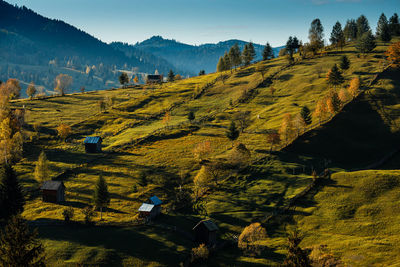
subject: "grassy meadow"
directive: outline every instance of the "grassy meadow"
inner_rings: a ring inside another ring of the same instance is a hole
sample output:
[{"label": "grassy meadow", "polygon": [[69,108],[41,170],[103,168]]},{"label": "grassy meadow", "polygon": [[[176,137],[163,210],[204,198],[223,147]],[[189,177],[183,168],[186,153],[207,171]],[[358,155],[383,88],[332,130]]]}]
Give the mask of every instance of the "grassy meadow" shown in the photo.
[{"label": "grassy meadow", "polygon": [[[40,236],[46,247],[50,266],[60,266],[81,264],[133,266],[174,266],[185,260],[194,244],[185,236],[200,219],[207,217],[212,218],[220,229],[220,238],[238,234],[245,226],[269,214],[303,189],[311,182],[312,169],[323,170],[327,165],[337,171],[351,170],[368,165],[394,149],[393,145],[398,139],[397,93],[398,89],[398,73],[386,72],[371,88],[366,85],[383,69],[381,61],[388,44],[381,44],[370,54],[359,57],[351,43],[341,51],[331,50],[326,55],[302,60],[288,67],[286,58],[281,57],[222,73],[215,73],[159,85],[148,85],[39,99],[14,101],[11,106],[26,109],[26,129],[27,141],[24,145],[24,155],[16,169],[27,192],[28,199],[23,216],[39,227]],[[314,238],[308,237],[303,241],[305,246],[326,242],[338,255],[351,258],[352,250],[344,250],[372,238],[367,229],[374,229],[383,236],[381,241],[391,245],[396,239],[395,230],[386,232],[383,222],[386,209],[379,209],[375,215],[382,223],[379,229],[372,225],[369,208],[363,206],[363,199],[356,199],[354,217],[329,219],[324,212],[332,212],[328,199],[340,197],[343,204],[355,193],[358,186],[364,186],[362,177],[368,176],[372,183],[376,174],[386,178],[386,173],[369,171],[351,173],[339,172],[332,177],[338,186],[325,185],[312,201],[313,205],[303,207],[294,218],[304,233],[319,233]],[[365,92],[328,123],[320,127],[315,122],[312,130],[304,134],[283,151],[274,151],[270,156],[266,132],[278,130],[285,113],[297,114],[305,104],[313,111],[317,101],[328,93],[326,74],[343,54],[349,57],[352,66],[344,72],[345,88],[353,77],[360,77]],[[179,182],[188,190],[201,165],[192,152],[198,143],[210,142],[209,159],[229,159],[232,149],[232,142],[224,136],[233,115],[238,112],[250,112],[248,125],[235,143],[243,143],[251,152],[251,165],[243,170],[230,172],[219,184],[196,203],[193,207],[171,212]],[[233,247],[219,252],[209,261],[219,265],[272,265],[281,262],[284,257],[285,226],[273,224],[267,230],[269,237],[265,242],[267,248],[260,257],[248,257]],[[96,227],[58,225],[63,219],[62,212],[67,207],[73,207],[76,221],[83,221],[82,209],[91,204],[95,182],[100,173],[106,178],[111,195],[111,202],[101,221],[96,213]],[[42,202],[38,191],[39,182],[34,180],[33,172],[38,155],[44,149],[50,164],[50,175],[53,179],[70,168],[74,171],[61,177],[66,187],[66,201],[63,205]],[[153,226],[134,226],[138,207],[151,196],[155,194],[164,201],[165,214],[160,217]],[[103,139],[103,154],[85,154],[83,140],[87,135],[100,135]],[[383,205],[384,201],[394,201],[397,195],[384,191],[368,200],[369,205]],[[57,137],[56,128],[62,123],[72,126],[72,134],[65,143]],[[371,259],[366,255],[375,249],[373,242],[362,247],[363,263]],[[331,243],[350,233],[350,229],[357,229],[361,234],[351,241],[349,236],[332,246]],[[148,181],[146,186],[139,186],[140,173],[145,173]],[[382,263],[390,256],[372,256],[373,262]],[[100,99],[111,103],[104,112],[99,106]],[[187,116],[192,110],[197,118],[193,123],[189,123]],[[396,171],[386,171],[389,180],[398,175]],[[341,230],[352,219],[352,228]],[[264,79],[258,70],[261,66],[265,69]],[[177,227],[177,232],[160,226]],[[272,77],[272,83],[265,83],[266,77]],[[328,237],[328,232],[333,229],[338,230]],[[242,98],[247,92],[251,92],[250,97]],[[272,95],[271,86],[276,90]],[[170,118],[164,119],[167,112]]]}]

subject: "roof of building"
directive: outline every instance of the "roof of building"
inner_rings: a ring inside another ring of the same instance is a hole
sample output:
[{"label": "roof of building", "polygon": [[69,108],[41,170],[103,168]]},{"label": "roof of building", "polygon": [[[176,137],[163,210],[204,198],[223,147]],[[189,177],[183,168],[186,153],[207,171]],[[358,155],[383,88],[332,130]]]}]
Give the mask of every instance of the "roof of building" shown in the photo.
[{"label": "roof of building", "polygon": [[149,198],[152,204],[156,206],[161,205],[162,203],[162,202],[157,196],[153,196]]},{"label": "roof of building", "polygon": [[45,181],[41,187],[41,190],[59,190],[57,189],[61,186],[65,188],[65,187],[62,181]]},{"label": "roof of building", "polygon": [[147,78],[150,79],[162,79],[162,75],[147,75]]},{"label": "roof of building", "polygon": [[102,141],[102,138],[99,136],[89,136],[85,138],[84,143],[87,144],[96,144]]},{"label": "roof of building", "polygon": [[216,225],[212,220],[203,220],[201,221],[193,227],[193,230],[199,226],[200,224],[204,224],[205,227],[210,231],[217,231],[219,229]]},{"label": "roof of building", "polygon": [[140,207],[138,211],[147,212],[151,212],[155,205],[151,204],[143,203]]}]

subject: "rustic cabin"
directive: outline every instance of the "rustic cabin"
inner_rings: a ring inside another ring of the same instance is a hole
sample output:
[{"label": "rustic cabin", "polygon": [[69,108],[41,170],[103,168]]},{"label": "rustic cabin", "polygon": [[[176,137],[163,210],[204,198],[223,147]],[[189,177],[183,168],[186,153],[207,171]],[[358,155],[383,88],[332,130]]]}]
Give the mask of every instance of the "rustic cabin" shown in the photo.
[{"label": "rustic cabin", "polygon": [[65,187],[62,181],[45,181],[41,187],[42,195],[42,200],[45,202],[59,203],[65,201]]},{"label": "rustic cabin", "polygon": [[150,202],[150,204],[153,204],[154,206],[155,211],[156,215],[159,215],[161,213],[161,209],[162,201],[156,196],[154,196],[149,198]]},{"label": "rustic cabin", "polygon": [[163,75],[147,75],[146,82],[148,84],[158,83],[162,83],[163,81]]},{"label": "rustic cabin", "polygon": [[84,141],[85,149],[86,153],[101,153],[102,151],[102,138],[98,136],[87,136]]},{"label": "rustic cabin", "polygon": [[214,222],[210,220],[201,220],[193,229],[195,233],[195,241],[201,244],[201,243],[205,244],[209,246],[213,246],[216,244],[216,240],[217,232],[218,228]]},{"label": "rustic cabin", "polygon": [[156,217],[157,215],[155,207],[153,204],[143,203],[140,207],[138,211],[139,211],[139,218],[146,219],[146,220],[150,220]]}]

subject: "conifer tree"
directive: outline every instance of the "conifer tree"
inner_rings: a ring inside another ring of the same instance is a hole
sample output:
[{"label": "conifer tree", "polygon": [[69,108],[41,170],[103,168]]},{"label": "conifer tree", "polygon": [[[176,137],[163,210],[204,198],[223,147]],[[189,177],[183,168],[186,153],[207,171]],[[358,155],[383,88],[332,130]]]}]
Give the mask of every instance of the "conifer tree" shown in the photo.
[{"label": "conifer tree", "polygon": [[143,171],[141,171],[139,175],[139,179],[138,184],[142,187],[143,187],[147,186],[148,182],[147,181],[147,177],[145,172]]},{"label": "conifer tree", "polygon": [[378,21],[376,32],[376,35],[380,40],[384,42],[388,42],[391,40],[391,36],[388,22],[386,17],[384,13],[382,13]]},{"label": "conifer tree", "polygon": [[226,136],[232,141],[236,140],[239,136],[239,131],[236,126],[234,121],[231,121],[231,123],[229,127],[227,133],[226,131]]},{"label": "conifer tree", "polygon": [[39,182],[42,183],[46,180],[49,179],[48,168],[48,163],[46,155],[44,151],[42,151],[39,156],[38,160],[35,167],[34,174],[35,179]]},{"label": "conifer tree", "polygon": [[224,57],[223,59],[225,68],[224,70],[230,70],[232,67],[233,66],[230,55],[229,54],[225,52]]},{"label": "conifer tree", "polygon": [[389,20],[389,28],[391,36],[400,36],[400,27],[399,18],[397,14],[398,13],[394,13],[394,14]]},{"label": "conifer tree", "polygon": [[357,36],[357,25],[355,20],[353,19],[349,19],[351,20],[347,20],[343,33],[344,33],[345,39],[347,41],[352,41],[356,40]]},{"label": "conifer tree", "polygon": [[22,213],[24,208],[25,200],[23,194],[21,185],[20,185],[15,172],[11,166],[6,164],[1,167],[0,172],[0,218],[7,219],[14,215]]},{"label": "conifer tree", "polygon": [[268,42],[267,43],[264,48],[263,53],[263,60],[268,60],[274,58],[274,56],[272,48]]},{"label": "conifer tree", "polygon": [[361,15],[357,20],[356,22],[357,26],[357,38],[361,38],[363,35],[369,31],[370,31],[370,28],[369,23],[367,19],[364,15]]},{"label": "conifer tree", "polygon": [[217,72],[221,72],[225,70],[225,68],[224,57],[222,57],[224,56],[220,57],[217,65]]},{"label": "conifer tree", "polygon": [[310,258],[309,260],[308,254],[306,251],[301,249],[299,245],[303,239],[297,231],[292,232],[294,233],[289,234],[288,239],[288,252],[285,260],[283,264],[283,266],[288,267],[311,267]]},{"label": "conifer tree", "polygon": [[96,206],[96,207],[100,208],[100,220],[102,220],[102,212],[103,208],[108,206],[110,202],[110,195],[108,191],[108,186],[105,180],[102,175],[99,175],[99,177],[96,183],[94,194],[94,202]]},{"label": "conifer tree", "polygon": [[191,123],[195,118],[195,115],[193,111],[190,111],[188,114],[188,119]]},{"label": "conifer tree", "polygon": [[168,78],[168,82],[173,82],[175,77],[175,75],[173,71],[171,70],[169,70],[168,76],[167,80]]},{"label": "conifer tree", "polygon": [[344,81],[344,79],[339,69],[336,64],[335,64],[328,73],[326,78],[328,82],[328,84],[332,85],[336,87],[338,85],[342,84]]},{"label": "conifer tree", "polygon": [[254,60],[256,56],[256,54],[254,46],[252,42],[249,42],[248,44],[249,56],[250,62]]},{"label": "conifer tree", "polygon": [[356,45],[356,49],[361,53],[365,54],[371,52],[376,46],[376,44],[375,39],[370,30],[369,31],[363,34],[358,40]]},{"label": "conifer tree", "polygon": [[349,69],[350,66],[350,62],[347,56],[345,55],[341,57],[340,60],[340,68],[341,70],[345,70]]},{"label": "conifer tree", "polygon": [[343,47],[345,43],[345,39],[341,24],[340,23],[338,20],[335,25],[333,27],[331,34],[330,41],[332,44],[333,45],[337,47]]},{"label": "conifer tree", "polygon": [[230,67],[232,67],[236,68],[236,67],[241,65],[242,63],[242,61],[240,49],[237,43],[233,45],[229,51]]},{"label": "conifer tree", "polygon": [[312,122],[312,118],[311,113],[308,107],[307,106],[303,106],[303,107],[300,114],[306,124],[306,125],[310,125]]},{"label": "conifer tree", "polygon": [[45,267],[45,258],[43,246],[37,237],[37,230],[31,233],[26,222],[19,216],[13,216],[6,226],[4,232],[1,233],[0,240],[0,266],[6,266],[15,267],[19,266],[34,267]]}]

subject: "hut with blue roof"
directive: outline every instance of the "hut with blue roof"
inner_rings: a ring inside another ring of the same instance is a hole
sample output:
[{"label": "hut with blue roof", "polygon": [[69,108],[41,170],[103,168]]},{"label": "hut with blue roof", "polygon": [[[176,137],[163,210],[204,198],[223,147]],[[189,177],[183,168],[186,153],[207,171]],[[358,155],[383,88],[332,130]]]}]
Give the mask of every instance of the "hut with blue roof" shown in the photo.
[{"label": "hut with blue roof", "polygon": [[153,196],[149,198],[151,204],[155,205],[154,206],[155,211],[156,215],[159,215],[161,212],[161,208],[162,202],[157,196]]},{"label": "hut with blue roof", "polygon": [[102,138],[99,136],[87,136],[84,141],[85,149],[86,153],[101,153],[102,151]]}]

